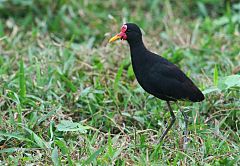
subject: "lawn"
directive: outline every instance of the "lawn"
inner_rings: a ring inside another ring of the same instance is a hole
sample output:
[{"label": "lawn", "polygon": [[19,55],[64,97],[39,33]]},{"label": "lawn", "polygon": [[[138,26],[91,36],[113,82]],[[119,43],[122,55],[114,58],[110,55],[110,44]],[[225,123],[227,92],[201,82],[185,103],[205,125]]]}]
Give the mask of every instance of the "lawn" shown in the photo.
[{"label": "lawn", "polygon": [[[171,0],[164,0],[116,1],[60,0],[53,2],[49,0],[0,0],[0,165],[177,165],[240,165],[240,5],[240,1],[206,0],[187,0],[183,1]],[[121,25],[125,22],[134,22],[142,28],[144,43],[148,49],[161,55],[181,68],[205,94],[205,101],[197,103],[179,101],[178,105],[189,115],[189,141],[187,150],[183,151],[183,141],[184,121],[178,106],[172,103],[177,120],[162,144],[157,144],[160,136],[170,120],[170,115],[166,103],[148,94],[139,86],[134,75],[131,63],[129,47],[126,41],[120,41],[109,44],[107,40],[120,31]]]}]

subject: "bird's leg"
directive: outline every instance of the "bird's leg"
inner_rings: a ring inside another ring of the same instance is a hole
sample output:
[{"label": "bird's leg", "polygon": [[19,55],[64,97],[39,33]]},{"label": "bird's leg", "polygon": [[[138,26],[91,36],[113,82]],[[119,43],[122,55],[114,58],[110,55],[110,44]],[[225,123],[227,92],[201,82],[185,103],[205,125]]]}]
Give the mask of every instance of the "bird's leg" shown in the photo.
[{"label": "bird's leg", "polygon": [[184,117],[185,124],[184,137],[184,142],[183,149],[186,149],[187,147],[188,137],[187,139],[188,135],[188,117],[185,112],[180,109],[181,112]]},{"label": "bird's leg", "polygon": [[177,103],[178,108],[179,106],[180,111],[182,114],[184,118],[185,125],[184,134],[184,142],[183,149],[185,150],[187,147],[188,137],[187,139],[188,135],[188,118],[187,114],[183,111],[181,109],[179,105]]},{"label": "bird's leg", "polygon": [[172,110],[171,105],[170,107],[170,103],[171,102],[167,101],[168,110],[170,111],[171,116],[171,120],[170,124],[167,128],[163,133],[160,138],[159,143],[162,142],[162,141],[170,129],[174,123],[176,119],[173,111]]}]

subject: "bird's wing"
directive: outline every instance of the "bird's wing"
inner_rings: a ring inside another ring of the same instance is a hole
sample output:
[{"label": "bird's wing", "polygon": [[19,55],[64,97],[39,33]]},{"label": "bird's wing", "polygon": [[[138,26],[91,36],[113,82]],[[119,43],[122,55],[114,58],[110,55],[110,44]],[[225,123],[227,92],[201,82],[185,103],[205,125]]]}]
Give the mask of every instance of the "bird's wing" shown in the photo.
[{"label": "bird's wing", "polygon": [[185,99],[195,101],[200,100],[201,97],[202,99],[202,93],[187,76],[175,65],[167,61],[161,61],[163,62],[158,62],[153,65],[150,68],[148,75],[148,80],[150,81],[149,85],[152,85],[151,89],[156,93],[167,96],[174,99]]}]

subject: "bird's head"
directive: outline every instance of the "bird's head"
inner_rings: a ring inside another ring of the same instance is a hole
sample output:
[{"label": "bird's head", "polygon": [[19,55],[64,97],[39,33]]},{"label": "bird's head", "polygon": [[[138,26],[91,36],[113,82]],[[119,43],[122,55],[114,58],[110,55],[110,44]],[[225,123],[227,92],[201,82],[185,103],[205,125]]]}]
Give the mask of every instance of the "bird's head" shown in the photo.
[{"label": "bird's head", "polygon": [[133,42],[142,41],[142,34],[140,29],[136,24],[132,23],[125,23],[127,24],[123,24],[123,27],[122,25],[121,29],[120,33],[119,33],[110,39],[109,42],[111,42],[115,41],[119,39],[123,40],[127,40],[129,43]]}]

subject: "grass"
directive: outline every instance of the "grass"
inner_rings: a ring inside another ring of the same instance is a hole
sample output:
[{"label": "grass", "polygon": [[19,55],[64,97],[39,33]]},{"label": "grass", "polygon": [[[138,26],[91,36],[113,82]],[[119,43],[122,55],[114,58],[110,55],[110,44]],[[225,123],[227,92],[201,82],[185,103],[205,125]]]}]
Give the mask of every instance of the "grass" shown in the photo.
[{"label": "grass", "polygon": [[[238,165],[240,161],[240,129],[240,95],[239,91],[240,87],[239,69],[240,61],[240,37],[239,1],[225,2],[218,0],[210,1],[187,1],[183,3],[179,1],[141,1],[137,3],[125,1],[112,1],[101,3],[97,1],[58,1],[54,2],[42,0],[38,1],[12,1],[0,2],[0,116],[0,163],[8,165],[25,165],[29,164],[38,165]],[[135,22],[141,25],[145,33],[144,40],[149,49],[160,54],[178,65],[183,71],[189,75],[205,94],[206,98],[202,103],[178,102],[182,109],[190,116],[190,130],[188,150],[183,152],[182,146],[184,122],[177,106],[173,104],[177,119],[162,145],[156,143],[170,118],[165,102],[157,99],[144,92],[136,81],[131,65],[129,49],[126,42],[119,42],[110,45],[106,43],[113,34],[118,32],[123,20]]]}]

